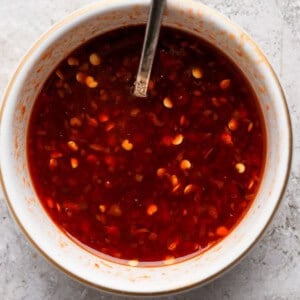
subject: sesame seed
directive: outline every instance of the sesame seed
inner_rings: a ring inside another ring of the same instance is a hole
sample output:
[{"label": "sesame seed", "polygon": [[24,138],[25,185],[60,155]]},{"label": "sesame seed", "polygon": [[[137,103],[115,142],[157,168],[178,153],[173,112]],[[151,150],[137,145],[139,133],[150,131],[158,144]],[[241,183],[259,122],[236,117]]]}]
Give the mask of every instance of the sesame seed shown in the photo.
[{"label": "sesame seed", "polygon": [[188,184],[184,189],[184,194],[189,194],[195,191],[196,190],[196,186],[192,184]]},{"label": "sesame seed", "polygon": [[201,79],[203,76],[203,74],[200,68],[196,67],[192,69],[192,74],[195,79]]},{"label": "sesame seed", "polygon": [[183,170],[189,169],[191,168],[191,164],[190,161],[185,159],[186,160],[182,160],[180,163],[180,168]]},{"label": "sesame seed", "polygon": [[166,169],[164,168],[160,168],[158,169],[157,169],[156,173],[158,177],[161,177],[165,175],[166,173]]},{"label": "sesame seed", "polygon": [[249,131],[247,132],[251,132],[253,128],[253,122],[250,122],[247,129]]},{"label": "sesame seed", "polygon": [[82,121],[78,118],[76,117],[74,117],[70,119],[70,125],[73,127],[80,127],[82,125]]},{"label": "sesame seed", "polygon": [[67,146],[68,144],[69,149],[73,151],[77,151],[79,147],[78,147],[77,143],[71,140],[72,141],[68,141]]},{"label": "sesame seed", "polygon": [[241,174],[245,172],[246,168],[244,164],[242,163],[237,163],[235,166],[235,167],[237,171],[237,172]]},{"label": "sesame seed", "polygon": [[85,80],[86,85],[90,88],[96,88],[98,86],[98,82],[96,81],[95,81],[94,77],[90,76],[87,76]]},{"label": "sesame seed", "polygon": [[74,169],[78,167],[79,163],[77,159],[75,158],[71,158],[70,161],[71,167]]},{"label": "sesame seed", "polygon": [[54,158],[50,158],[49,163],[49,168],[50,170],[54,170],[58,165],[58,163],[56,159]]},{"label": "sesame seed", "polygon": [[79,64],[79,60],[77,58],[73,57],[69,57],[67,61],[68,65],[71,66],[78,66]]},{"label": "sesame seed", "polygon": [[184,138],[182,134],[178,134],[172,141],[172,144],[175,145],[180,145],[183,141]]},{"label": "sesame seed", "polygon": [[170,180],[173,186],[177,186],[178,184],[178,177],[176,175],[172,175],[170,178]]},{"label": "sesame seed", "polygon": [[83,72],[79,72],[76,74],[76,78],[77,82],[82,83],[84,83],[86,76]]},{"label": "sesame seed", "polygon": [[127,139],[123,140],[123,141],[121,145],[123,149],[127,151],[131,151],[133,148],[133,144]]},{"label": "sesame seed", "polygon": [[163,104],[165,107],[170,109],[173,108],[173,104],[170,98],[169,97],[165,97],[163,100]]},{"label": "sesame seed", "polygon": [[231,84],[231,80],[229,79],[225,79],[221,81],[219,85],[222,90],[227,90],[230,86]]},{"label": "sesame seed", "polygon": [[152,204],[148,206],[147,210],[147,214],[150,216],[154,215],[157,211],[158,209],[157,205],[153,204]]},{"label": "sesame seed", "polygon": [[101,64],[101,59],[99,55],[95,53],[92,53],[89,58],[89,60],[92,65],[97,66]]},{"label": "sesame seed", "polygon": [[100,212],[104,213],[106,210],[106,206],[104,205],[99,205],[99,208]]},{"label": "sesame seed", "polygon": [[234,131],[238,129],[238,123],[236,119],[232,118],[228,123],[228,128],[232,131]]}]

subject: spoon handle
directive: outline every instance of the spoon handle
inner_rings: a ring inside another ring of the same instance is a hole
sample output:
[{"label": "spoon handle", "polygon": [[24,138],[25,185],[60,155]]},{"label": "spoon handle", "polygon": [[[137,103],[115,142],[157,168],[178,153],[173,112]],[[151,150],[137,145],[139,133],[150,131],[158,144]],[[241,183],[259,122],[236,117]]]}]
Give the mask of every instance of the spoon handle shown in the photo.
[{"label": "spoon handle", "polygon": [[150,9],[149,18],[147,24],[144,42],[138,71],[134,91],[134,95],[138,97],[146,97],[153,63],[156,51],[159,35],[163,14],[166,2],[166,0],[152,0]]}]

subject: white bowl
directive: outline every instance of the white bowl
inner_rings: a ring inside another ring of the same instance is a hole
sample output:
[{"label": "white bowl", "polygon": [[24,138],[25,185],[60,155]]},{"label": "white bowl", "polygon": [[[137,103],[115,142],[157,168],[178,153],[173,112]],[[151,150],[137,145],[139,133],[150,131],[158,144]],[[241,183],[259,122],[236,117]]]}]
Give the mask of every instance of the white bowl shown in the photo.
[{"label": "white bowl", "polygon": [[223,51],[241,68],[258,96],[266,125],[267,153],[265,172],[256,199],[243,219],[228,237],[204,253],[180,263],[162,267],[132,267],[118,264],[93,255],[76,244],[56,227],[41,205],[33,188],[29,174],[26,156],[26,138],[29,117],[35,100],[43,84],[55,66],[74,49],[94,36],[125,25],[146,23],[150,0],[107,0],[91,5],[76,12],[54,26],[45,34],[40,39],[24,57],[10,82],[5,95],[1,112],[0,147],[1,180],[8,204],[12,213],[27,237],[46,258],[68,274],[83,282],[106,291],[134,295],[164,294],[178,292],[204,283],[215,278],[234,264],[253,246],[269,223],[280,201],[286,185],[290,167],[292,144],[290,120],[284,95],[277,78],[266,58],[248,35],[222,15],[198,2],[190,0],[169,0],[164,17],[163,24],[188,31],[203,38]]}]

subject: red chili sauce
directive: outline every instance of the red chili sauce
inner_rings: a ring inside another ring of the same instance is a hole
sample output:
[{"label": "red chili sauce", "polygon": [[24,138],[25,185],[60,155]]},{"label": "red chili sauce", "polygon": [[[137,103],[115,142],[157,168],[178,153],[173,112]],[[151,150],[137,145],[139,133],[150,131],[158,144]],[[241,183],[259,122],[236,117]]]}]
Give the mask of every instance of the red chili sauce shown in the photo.
[{"label": "red chili sauce", "polygon": [[133,265],[149,262],[171,263],[203,251],[228,235],[248,209],[255,197],[263,173],[265,153],[264,125],[257,99],[249,84],[239,69],[222,53],[196,37],[171,28],[162,28],[147,98],[134,98],[133,88],[141,51],[145,27],[136,26],[116,30],[95,38],[73,52],[57,66],[44,85],[37,99],[31,116],[27,140],[28,162],[33,183],[42,204],[54,222],[68,235],[87,248]]}]

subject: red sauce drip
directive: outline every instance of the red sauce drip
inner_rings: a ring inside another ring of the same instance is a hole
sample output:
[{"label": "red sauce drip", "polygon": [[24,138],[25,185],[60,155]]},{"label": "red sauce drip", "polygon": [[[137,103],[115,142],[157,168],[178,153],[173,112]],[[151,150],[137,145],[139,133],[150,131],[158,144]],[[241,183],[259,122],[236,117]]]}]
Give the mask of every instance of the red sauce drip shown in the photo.
[{"label": "red sauce drip", "polygon": [[41,202],[52,219],[63,231],[89,249],[119,259],[169,263],[203,251],[229,234],[245,213],[255,197],[261,178],[264,165],[265,151],[264,127],[257,99],[249,84],[239,69],[222,53],[196,37],[174,29],[163,28],[161,34],[148,97],[144,99],[134,98],[132,92],[142,46],[144,27],[138,26],[120,29],[95,38],[75,51],[66,59],[60,63],[44,85],[37,99],[31,116],[28,134],[28,159],[32,180]]}]

